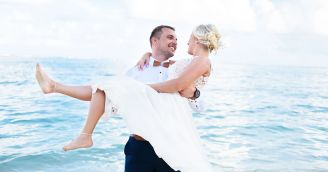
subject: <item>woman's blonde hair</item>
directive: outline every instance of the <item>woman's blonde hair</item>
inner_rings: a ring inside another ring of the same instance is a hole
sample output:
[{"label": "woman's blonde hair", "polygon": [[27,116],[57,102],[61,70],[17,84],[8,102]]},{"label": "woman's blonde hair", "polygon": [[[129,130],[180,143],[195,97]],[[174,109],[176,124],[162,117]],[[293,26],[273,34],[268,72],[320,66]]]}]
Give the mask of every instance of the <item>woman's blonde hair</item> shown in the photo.
[{"label": "woman's blonde hair", "polygon": [[203,25],[205,24],[201,24],[194,29],[192,33],[198,40],[198,42],[202,44],[206,47],[207,47],[210,52],[216,52],[220,46],[220,45],[219,41],[221,37],[215,25],[209,24]]}]

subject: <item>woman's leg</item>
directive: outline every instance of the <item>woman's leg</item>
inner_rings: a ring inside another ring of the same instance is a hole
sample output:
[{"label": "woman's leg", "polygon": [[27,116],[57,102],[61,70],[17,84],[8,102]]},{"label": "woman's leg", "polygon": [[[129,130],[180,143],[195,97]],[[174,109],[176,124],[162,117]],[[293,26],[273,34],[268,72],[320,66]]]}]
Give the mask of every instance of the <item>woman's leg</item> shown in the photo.
[{"label": "woman's leg", "polygon": [[98,90],[97,90],[95,94],[92,95],[89,111],[87,120],[81,133],[77,138],[72,141],[67,145],[62,148],[66,151],[67,151],[80,148],[85,148],[90,147],[93,145],[92,136],[94,129],[100,118],[104,112],[105,106],[105,95],[104,91]]},{"label": "woman's leg", "polygon": [[92,96],[92,90],[91,86],[70,86],[66,85],[56,82],[49,77],[41,68],[39,64],[37,64],[36,67],[36,78],[43,92],[43,93],[47,94],[52,93],[58,93],[66,95],[77,99],[86,101],[90,101]]}]

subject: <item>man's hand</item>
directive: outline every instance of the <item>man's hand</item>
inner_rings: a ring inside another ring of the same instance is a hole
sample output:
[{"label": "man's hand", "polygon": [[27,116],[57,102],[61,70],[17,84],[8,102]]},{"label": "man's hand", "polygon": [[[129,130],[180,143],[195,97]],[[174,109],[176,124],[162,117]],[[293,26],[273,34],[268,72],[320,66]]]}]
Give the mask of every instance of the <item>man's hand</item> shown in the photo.
[{"label": "man's hand", "polygon": [[194,85],[190,85],[190,86],[186,88],[183,90],[179,91],[179,92],[181,96],[186,98],[190,98],[194,96],[194,93],[196,89]]}]

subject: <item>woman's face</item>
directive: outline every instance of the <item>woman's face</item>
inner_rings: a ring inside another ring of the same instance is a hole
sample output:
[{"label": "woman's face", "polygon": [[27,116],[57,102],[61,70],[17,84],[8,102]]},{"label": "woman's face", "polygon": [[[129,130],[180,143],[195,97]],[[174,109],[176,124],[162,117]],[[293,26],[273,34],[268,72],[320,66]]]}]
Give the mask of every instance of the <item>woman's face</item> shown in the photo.
[{"label": "woman's face", "polygon": [[197,43],[197,39],[192,33],[188,42],[188,47],[189,45],[188,50],[188,54],[193,55],[194,53],[195,48]]}]

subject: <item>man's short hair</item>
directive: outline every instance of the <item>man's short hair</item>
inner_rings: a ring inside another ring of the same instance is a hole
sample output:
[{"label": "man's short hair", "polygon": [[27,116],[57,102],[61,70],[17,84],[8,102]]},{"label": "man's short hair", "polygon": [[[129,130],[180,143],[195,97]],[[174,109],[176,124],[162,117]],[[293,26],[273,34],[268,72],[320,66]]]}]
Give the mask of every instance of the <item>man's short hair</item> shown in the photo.
[{"label": "man's short hair", "polygon": [[152,43],[151,39],[154,37],[155,37],[159,39],[162,33],[162,29],[165,28],[166,28],[170,29],[174,31],[176,30],[172,27],[167,25],[159,25],[161,26],[157,26],[156,29],[155,27],[151,33],[150,37],[149,41],[150,39],[150,44],[152,47]]}]

